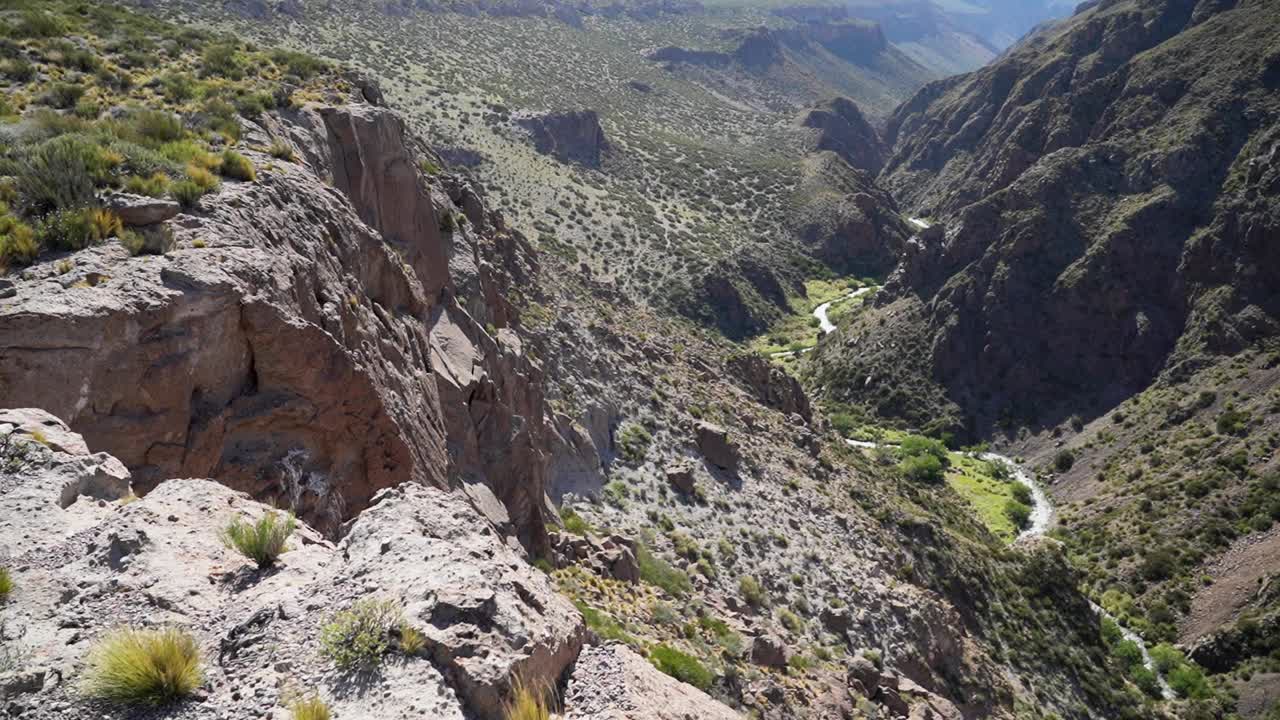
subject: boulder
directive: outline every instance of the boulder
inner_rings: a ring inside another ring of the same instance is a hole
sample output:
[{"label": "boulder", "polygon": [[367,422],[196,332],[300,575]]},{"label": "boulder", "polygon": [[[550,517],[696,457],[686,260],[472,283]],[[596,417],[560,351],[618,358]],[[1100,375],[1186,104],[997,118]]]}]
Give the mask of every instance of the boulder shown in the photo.
[{"label": "boulder", "polygon": [[112,193],[103,197],[103,205],[117,214],[124,225],[133,227],[159,224],[176,216],[182,207],[175,201],[127,193]]},{"label": "boulder", "polygon": [[63,421],[42,409],[34,408],[16,408],[12,409],[0,409],[0,426],[7,425],[11,426],[9,431],[19,436],[25,436],[42,444],[53,450],[71,455],[89,455],[89,450],[82,437],[69,429]]},{"label": "boulder", "polygon": [[753,639],[751,650],[751,659],[755,664],[767,667],[782,669],[787,667],[787,663],[789,656],[785,643],[778,637],[771,635],[760,635]]},{"label": "boulder", "polygon": [[539,153],[552,156],[564,163],[575,163],[594,168],[599,167],[604,152],[608,146],[598,115],[594,110],[580,110],[576,111],[517,117],[516,124],[528,130],[535,147]]},{"label": "boulder", "polygon": [[667,466],[664,470],[665,477],[669,484],[681,493],[688,494],[693,492],[695,488],[695,484],[694,471],[692,466],[686,463],[678,463]]},{"label": "boulder", "polygon": [[748,387],[760,402],[785,414],[796,414],[806,422],[812,420],[812,409],[808,398],[803,388],[795,378],[758,353],[741,353],[734,356],[728,361],[726,370],[728,375],[738,380]]},{"label": "boulder", "polygon": [[703,421],[696,426],[696,441],[698,449],[709,462],[720,468],[733,472],[737,470],[740,460],[740,454],[736,445],[730,441],[727,431],[723,427]]},{"label": "boulder", "polygon": [[824,608],[820,614],[820,619],[824,627],[834,634],[841,635],[850,629],[852,625],[852,618],[851,614],[847,608]]}]

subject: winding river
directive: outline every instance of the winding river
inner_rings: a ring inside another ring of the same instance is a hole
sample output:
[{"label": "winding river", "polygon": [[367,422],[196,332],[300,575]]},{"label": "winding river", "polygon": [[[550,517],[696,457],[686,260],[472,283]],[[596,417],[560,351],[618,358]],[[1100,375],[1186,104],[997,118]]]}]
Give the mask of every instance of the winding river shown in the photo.
[{"label": "winding river", "polygon": [[[1003,464],[1009,469],[1014,479],[1029,489],[1032,497],[1032,510],[1027,524],[1017,537],[1019,541],[1043,536],[1049,529],[1053,514],[1052,504],[1046,492],[1027,469],[1009,457],[991,452],[983,452],[978,457],[985,461]],[[1141,651],[1143,665],[1157,677],[1163,698],[1167,700],[1175,698],[1173,691],[1156,669],[1145,642],[1136,632],[1122,625],[1107,610],[1090,600],[1090,606],[1099,616],[1114,621],[1125,639],[1134,642]],[[862,295],[875,288],[865,286],[837,300],[820,305],[813,312],[813,316],[818,319],[823,334],[831,334],[837,327],[829,320],[828,313],[834,303]],[[847,439],[847,443],[854,447],[870,449],[894,444]],[[911,223],[926,229],[930,224],[917,218],[910,218]]]}]

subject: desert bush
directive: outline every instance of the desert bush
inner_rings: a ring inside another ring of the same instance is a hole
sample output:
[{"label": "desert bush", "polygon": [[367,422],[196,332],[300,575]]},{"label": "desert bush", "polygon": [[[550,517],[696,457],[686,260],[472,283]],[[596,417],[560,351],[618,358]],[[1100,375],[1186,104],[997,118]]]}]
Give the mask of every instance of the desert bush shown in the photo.
[{"label": "desert bush", "polygon": [[228,148],[222,155],[221,174],[232,179],[249,182],[256,181],[256,173],[252,162],[241,154]]},{"label": "desert bush", "polygon": [[110,211],[98,208],[79,208],[62,210],[46,216],[40,222],[36,230],[36,236],[43,246],[58,250],[71,251],[81,250],[123,232],[119,217]]},{"label": "desert bush", "polygon": [[651,648],[649,655],[650,662],[660,671],[677,679],[705,691],[710,689],[714,681],[714,676],[698,659],[682,652],[666,644],[659,644]]},{"label": "desert bush", "polygon": [[295,699],[290,706],[292,720],[330,720],[331,712],[327,702],[315,695]]},{"label": "desert bush", "polygon": [[274,158],[289,162],[294,162],[296,158],[293,148],[287,143],[275,138],[269,148],[269,154]]},{"label": "desert bush", "polygon": [[778,611],[779,622],[788,630],[793,633],[799,634],[803,632],[805,628],[805,623],[803,619],[795,613],[785,607]]},{"label": "desert bush", "polygon": [[1198,666],[1188,663],[1172,668],[1166,676],[1166,680],[1173,691],[1181,698],[1194,699],[1207,699],[1213,696],[1212,689],[1202,670]]},{"label": "desert bush", "polygon": [[451,233],[457,231],[457,223],[452,212],[447,210],[440,217],[439,227],[442,232]]},{"label": "desert bush", "polygon": [[623,624],[609,614],[594,608],[580,601],[575,601],[575,606],[583,616],[584,622],[591,631],[603,641],[616,641],[631,645],[638,645],[636,639],[627,632]]},{"label": "desert bush", "polygon": [[158,110],[141,110],[131,114],[127,121],[127,127],[135,137],[144,141],[157,144],[179,141],[184,138],[186,133],[181,119],[172,113]]},{"label": "desert bush", "polygon": [[202,66],[205,74],[235,80],[243,79],[245,72],[245,58],[233,42],[220,42],[207,45],[202,54]]},{"label": "desert bush", "polygon": [[206,193],[216,191],[220,186],[220,181],[216,175],[206,168],[195,164],[188,164],[186,171],[186,178],[198,186]]},{"label": "desert bush", "polygon": [[395,600],[367,598],[357,601],[348,609],[335,614],[321,629],[321,653],[341,670],[369,669],[378,666],[389,649],[391,633],[401,627],[404,621],[399,603]]},{"label": "desert bush", "polygon": [[31,227],[20,222],[11,216],[0,215],[0,266],[21,265],[28,265],[36,259],[40,250],[40,246]]},{"label": "desert bush", "polygon": [[397,629],[398,648],[404,655],[413,656],[419,654],[426,646],[427,641],[425,635],[406,621],[402,621]]},{"label": "desert bush", "polygon": [[188,73],[170,72],[160,76],[159,81],[162,92],[167,100],[172,103],[183,103],[194,99],[198,93],[199,89],[198,81]]},{"label": "desert bush", "polygon": [[34,65],[24,57],[19,56],[5,61],[3,65],[3,74],[8,78],[19,83],[27,83],[34,79],[36,74],[36,69]]},{"label": "desert bush", "polygon": [[1054,457],[1054,467],[1059,472],[1067,472],[1073,467],[1075,460],[1074,453],[1068,449],[1063,449]]},{"label": "desert bush", "polygon": [[84,683],[84,691],[89,697],[127,705],[156,705],[174,701],[190,694],[204,682],[199,646],[190,634],[180,629],[145,629],[125,628],[108,633],[91,648]]},{"label": "desert bush", "polygon": [[1011,486],[1011,492],[1013,500],[1024,505],[1029,506],[1033,504],[1033,494],[1030,487],[1019,482]]},{"label": "desert bush", "polygon": [[13,29],[11,34],[15,37],[22,38],[53,38],[63,36],[68,30],[66,23],[61,17],[35,9],[31,9],[23,13],[19,22]]},{"label": "desert bush", "polygon": [[652,441],[652,434],[640,423],[629,422],[620,429],[617,436],[617,442],[620,454],[628,461],[638,463],[643,460]]},{"label": "desert bush", "polygon": [[571,508],[563,508],[560,514],[565,531],[578,536],[585,536],[592,531],[591,525],[575,511]]},{"label": "desert bush", "polygon": [[40,99],[42,103],[54,108],[63,109],[71,109],[80,101],[86,92],[86,88],[79,83],[61,82],[52,83]]},{"label": "desert bush", "polygon": [[198,203],[199,199],[205,194],[205,190],[193,181],[186,179],[178,182],[173,185],[170,191],[174,199],[178,201],[183,207],[189,209],[195,207]]},{"label": "desert bush", "polygon": [[106,160],[98,146],[86,138],[75,134],[55,137],[23,152],[14,167],[16,178],[15,185],[20,203],[27,212],[34,215],[87,205],[93,201],[96,181],[106,170]]},{"label": "desert bush", "polygon": [[759,581],[750,575],[743,575],[739,581],[739,593],[748,604],[754,607],[759,607],[764,605],[766,600],[765,592]]},{"label": "desert bush", "polygon": [[13,591],[14,587],[11,571],[6,566],[0,566],[0,603],[6,602],[9,598]]},{"label": "desert bush", "polygon": [[285,550],[287,540],[297,527],[296,519],[290,514],[283,517],[277,512],[267,512],[256,522],[247,522],[240,518],[233,519],[223,528],[220,534],[223,543],[256,563],[259,568],[271,567]]},{"label": "desert bush", "polygon": [[304,53],[285,49],[273,49],[269,56],[273,63],[287,72],[304,80],[308,79],[324,71],[327,66],[323,60]]}]

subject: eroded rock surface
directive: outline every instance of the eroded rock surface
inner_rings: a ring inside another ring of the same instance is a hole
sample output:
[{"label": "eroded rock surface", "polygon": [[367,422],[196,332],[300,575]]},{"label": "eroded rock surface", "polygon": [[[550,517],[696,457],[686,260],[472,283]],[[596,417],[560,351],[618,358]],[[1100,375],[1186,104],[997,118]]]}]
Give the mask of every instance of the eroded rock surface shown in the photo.
[{"label": "eroded rock surface", "polygon": [[[380,493],[336,545],[305,524],[296,531],[274,569],[262,570],[221,543],[218,530],[234,516],[254,520],[271,509],[213,481],[192,479],[163,481],[142,499],[128,502],[128,472],[108,454],[69,454],[20,438],[29,451],[15,472],[0,473],[0,546],[14,575],[15,594],[0,610],[9,637],[27,656],[25,671],[43,674],[42,684],[13,683],[9,710],[30,718],[85,717],[95,712],[75,691],[89,647],[105,632],[120,625],[176,625],[192,632],[200,642],[207,678],[200,701],[182,705],[181,717],[289,717],[284,705],[290,692],[315,690],[331,701],[336,716],[347,718],[500,718],[499,705],[517,674],[533,683],[554,682],[577,655],[586,633],[578,613],[460,493],[412,483]],[[406,621],[426,635],[429,647],[417,656],[390,655],[372,679],[357,681],[336,671],[320,650],[320,627],[335,612],[363,598],[390,599],[401,604]],[[97,481],[114,467],[116,483],[108,489]],[[103,707],[105,717],[124,717]]]}]

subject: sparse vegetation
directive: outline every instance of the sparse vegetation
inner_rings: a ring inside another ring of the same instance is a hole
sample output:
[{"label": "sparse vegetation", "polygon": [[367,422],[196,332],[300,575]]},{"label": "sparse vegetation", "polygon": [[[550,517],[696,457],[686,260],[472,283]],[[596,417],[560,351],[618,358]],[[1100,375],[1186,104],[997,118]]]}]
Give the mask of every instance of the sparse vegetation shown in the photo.
[{"label": "sparse vegetation", "polygon": [[710,689],[714,681],[714,675],[696,658],[666,644],[658,644],[649,650],[649,659],[654,666],[661,671],[679,680],[705,691]]},{"label": "sparse vegetation", "polygon": [[390,649],[392,633],[402,627],[404,620],[399,602],[389,599],[366,598],[356,601],[349,609],[336,613],[320,630],[321,653],[342,671],[369,670],[377,667]]},{"label": "sparse vegetation", "polygon": [[191,694],[203,683],[202,663],[199,648],[193,636],[183,630],[174,628],[160,629],[125,628],[111,632],[98,641],[91,650],[84,679],[84,691],[90,697],[124,705],[160,705],[180,699]]},{"label": "sparse vegetation", "polygon": [[290,705],[292,720],[330,720],[331,712],[328,703],[316,694],[296,699]]},{"label": "sparse vegetation", "polygon": [[282,516],[276,512],[268,512],[255,522],[248,522],[241,518],[232,519],[221,531],[221,537],[225,545],[236,550],[246,557],[254,561],[260,569],[271,567],[285,550],[288,537],[296,530],[297,522],[291,514]]},{"label": "sparse vegetation", "polygon": [[7,566],[0,565],[0,604],[8,601],[14,589],[14,584],[11,572]]},{"label": "sparse vegetation", "polygon": [[511,693],[503,708],[504,720],[548,720],[551,716],[547,696],[547,691],[518,677],[512,686]]}]

